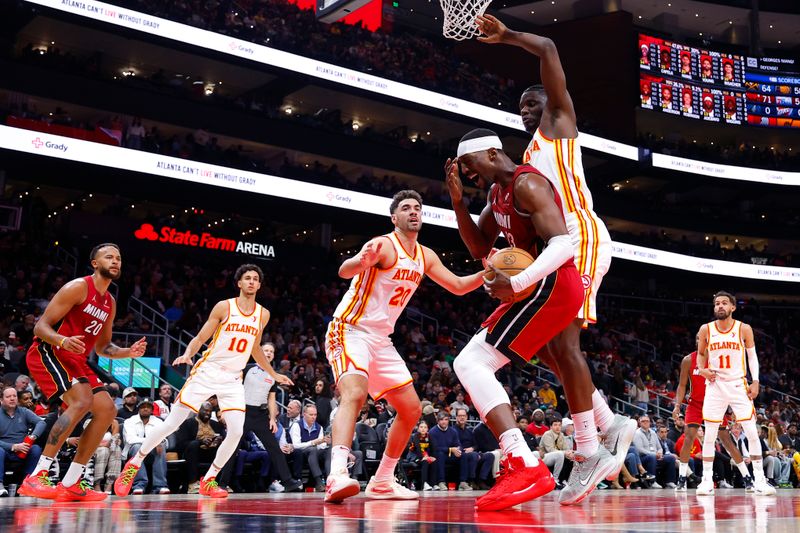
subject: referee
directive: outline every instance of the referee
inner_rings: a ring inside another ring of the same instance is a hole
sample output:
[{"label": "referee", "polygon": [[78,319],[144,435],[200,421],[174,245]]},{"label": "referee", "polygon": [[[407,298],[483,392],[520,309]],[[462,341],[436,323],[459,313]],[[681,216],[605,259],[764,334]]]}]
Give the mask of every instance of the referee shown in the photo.
[{"label": "referee", "polygon": [[[302,491],[302,482],[292,478],[286,459],[273,433],[277,428],[276,418],[278,413],[276,399],[275,382],[268,372],[262,369],[258,365],[254,365],[247,373],[244,380],[244,387],[246,408],[244,426],[244,433],[252,431],[268,451],[271,463],[286,492]],[[272,343],[267,342],[262,347],[264,353],[271,365],[274,356],[275,348]]]}]

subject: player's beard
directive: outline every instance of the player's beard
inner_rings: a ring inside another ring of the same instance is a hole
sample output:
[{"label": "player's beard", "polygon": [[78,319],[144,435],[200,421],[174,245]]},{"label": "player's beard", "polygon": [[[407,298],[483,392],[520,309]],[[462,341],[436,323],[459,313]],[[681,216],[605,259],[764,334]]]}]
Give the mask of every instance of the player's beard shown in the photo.
[{"label": "player's beard", "polygon": [[118,269],[116,274],[112,274],[110,270],[101,266],[97,269],[101,277],[114,281],[118,280],[121,275],[121,268]]},{"label": "player's beard", "polygon": [[733,311],[729,312],[724,310],[721,310],[716,312],[715,316],[717,320],[724,320],[728,319],[731,315]]}]

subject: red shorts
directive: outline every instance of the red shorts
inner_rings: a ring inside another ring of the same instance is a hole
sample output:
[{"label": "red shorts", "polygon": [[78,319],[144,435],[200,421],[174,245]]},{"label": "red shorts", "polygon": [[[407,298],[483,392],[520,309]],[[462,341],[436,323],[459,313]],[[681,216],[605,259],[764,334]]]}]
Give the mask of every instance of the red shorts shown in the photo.
[{"label": "red shorts", "polygon": [[76,383],[88,383],[94,393],[104,390],[104,385],[88,365],[87,359],[80,357],[58,357],[50,345],[37,340],[32,345],[27,354],[26,360],[30,376],[38,384],[48,401],[58,398],[71,388]]},{"label": "red shorts", "polygon": [[[690,401],[687,406],[685,416],[685,423],[688,425],[695,425],[699,426],[704,424],[704,420],[702,412],[703,408],[703,403],[693,403]],[[729,427],[731,420],[727,413],[726,413],[720,426],[720,428],[725,428]]]},{"label": "red shorts", "polygon": [[530,297],[517,302],[501,304],[482,325],[487,328],[486,341],[511,360],[519,364],[526,364],[546,344],[574,320],[583,303],[584,297],[584,289],[574,263],[570,262],[544,278]]}]

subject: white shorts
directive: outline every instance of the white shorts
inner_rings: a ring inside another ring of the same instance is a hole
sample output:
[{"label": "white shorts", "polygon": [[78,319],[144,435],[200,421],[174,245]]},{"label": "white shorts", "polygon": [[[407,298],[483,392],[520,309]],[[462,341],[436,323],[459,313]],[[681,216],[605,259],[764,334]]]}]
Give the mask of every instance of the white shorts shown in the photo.
[{"label": "white shorts", "polygon": [[378,400],[388,392],[406,385],[412,382],[412,377],[405,363],[387,336],[369,334],[335,319],[329,325],[325,343],[325,347],[327,358],[332,367],[336,383],[345,375],[364,375],[368,380],[368,392],[374,400]]},{"label": "white shorts", "polygon": [[718,379],[712,383],[707,381],[703,409],[703,417],[705,421],[714,422],[722,422],[728,406],[730,406],[738,422],[752,419],[755,413],[753,402],[748,396],[748,388],[744,379],[724,381]]},{"label": "white shorts", "polygon": [[212,396],[217,397],[221,412],[232,410],[245,411],[244,389],[240,373],[236,374],[221,371],[210,366],[206,363],[188,378],[178,395],[177,402],[197,412],[202,404]]},{"label": "white shorts", "polygon": [[575,250],[574,260],[584,288],[584,302],[578,313],[577,318],[582,318],[587,323],[597,323],[597,315],[596,298],[603,278],[610,268],[612,256],[612,242],[606,226],[595,213],[583,211],[576,211],[566,216],[566,224]]}]

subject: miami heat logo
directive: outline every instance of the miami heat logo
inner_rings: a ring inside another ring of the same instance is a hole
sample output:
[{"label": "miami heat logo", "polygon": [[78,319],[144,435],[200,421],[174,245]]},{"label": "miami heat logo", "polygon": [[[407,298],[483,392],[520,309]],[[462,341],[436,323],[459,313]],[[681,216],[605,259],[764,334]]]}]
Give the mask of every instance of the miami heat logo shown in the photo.
[{"label": "miami heat logo", "polygon": [[581,278],[582,283],[584,290],[588,290],[591,286],[591,281],[592,283],[591,277],[588,275],[582,275]]}]

